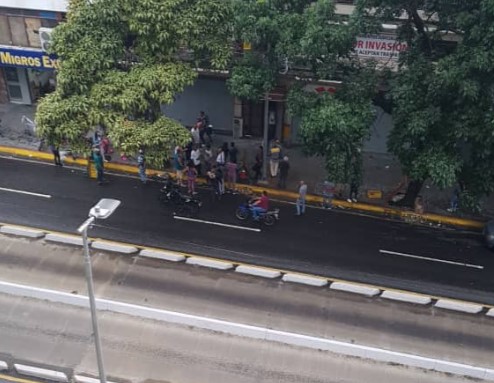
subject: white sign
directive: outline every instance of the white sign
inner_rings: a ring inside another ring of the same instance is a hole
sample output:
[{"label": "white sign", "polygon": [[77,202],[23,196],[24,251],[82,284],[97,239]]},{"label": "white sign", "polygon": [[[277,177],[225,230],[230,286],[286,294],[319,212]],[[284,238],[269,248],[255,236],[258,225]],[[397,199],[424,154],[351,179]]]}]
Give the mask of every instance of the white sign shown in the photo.
[{"label": "white sign", "polygon": [[407,43],[398,41],[391,36],[377,35],[358,36],[354,49],[358,56],[363,57],[368,57],[383,60],[398,60],[400,52],[406,51],[408,47]]}]

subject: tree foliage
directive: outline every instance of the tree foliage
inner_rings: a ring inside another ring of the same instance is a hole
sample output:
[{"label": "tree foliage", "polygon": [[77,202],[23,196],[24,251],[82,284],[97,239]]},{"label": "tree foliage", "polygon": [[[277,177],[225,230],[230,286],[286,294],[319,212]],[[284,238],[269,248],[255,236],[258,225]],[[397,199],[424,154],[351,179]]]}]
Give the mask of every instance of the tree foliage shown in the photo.
[{"label": "tree foliage", "polygon": [[[330,0],[311,1],[307,0],[234,0],[234,29],[236,40],[251,43],[251,49],[235,62],[229,84],[231,91],[240,98],[258,100],[273,88],[282,76],[293,81],[288,99],[289,112],[301,119],[300,135],[306,152],[312,155],[324,156],[329,177],[340,182],[347,182],[370,126],[373,113],[371,101],[376,85],[376,72],[367,68],[366,64],[360,63],[353,54],[353,47],[358,29],[357,19],[348,21],[345,17],[336,14],[334,2]],[[340,80],[343,84],[336,95],[319,96],[302,90],[302,85],[294,83],[294,76],[316,80]]]},{"label": "tree foliage", "polygon": [[466,200],[473,201],[472,196],[478,197],[491,193],[494,189],[494,45],[494,0],[453,1],[439,0],[435,1],[417,0],[360,0],[360,19],[368,19],[372,11],[372,19],[377,23],[394,20],[400,24],[397,32],[399,37],[408,43],[409,51],[401,57],[400,67],[392,79],[393,118],[395,123],[389,142],[389,148],[400,160],[406,172],[415,180],[422,181],[429,178],[440,187],[450,186],[459,180],[466,185]]},{"label": "tree foliage", "polygon": [[172,146],[186,143],[189,136],[185,128],[177,122],[162,116],[161,105],[173,102],[175,95],[194,82],[197,75],[195,68],[199,66],[217,69],[226,67],[231,54],[231,9],[229,1],[217,0],[152,0],[135,2],[131,0],[100,0],[91,2],[80,0],[71,0],[66,20],[55,29],[53,50],[62,60],[61,68],[57,76],[57,90],[41,100],[37,110],[36,120],[40,134],[55,142],[67,140],[75,150],[86,151],[85,135],[97,125],[103,125],[116,145],[126,151],[134,151],[141,147],[146,147],[149,159],[156,165],[161,164]]}]

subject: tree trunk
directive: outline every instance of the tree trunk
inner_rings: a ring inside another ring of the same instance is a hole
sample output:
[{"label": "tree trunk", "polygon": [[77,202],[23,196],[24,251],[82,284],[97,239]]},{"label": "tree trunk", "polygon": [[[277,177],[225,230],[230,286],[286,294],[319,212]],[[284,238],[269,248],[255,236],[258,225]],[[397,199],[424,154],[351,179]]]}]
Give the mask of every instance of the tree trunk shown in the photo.
[{"label": "tree trunk", "polygon": [[396,206],[401,206],[405,207],[414,208],[415,200],[419,194],[422,188],[424,181],[422,180],[411,180],[408,185],[407,188],[404,198],[396,203]]}]

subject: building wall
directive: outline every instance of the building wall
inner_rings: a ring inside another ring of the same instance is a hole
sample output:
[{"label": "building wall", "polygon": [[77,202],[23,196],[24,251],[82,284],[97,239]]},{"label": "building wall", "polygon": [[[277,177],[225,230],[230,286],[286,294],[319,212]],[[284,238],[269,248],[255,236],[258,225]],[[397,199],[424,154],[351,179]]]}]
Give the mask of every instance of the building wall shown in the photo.
[{"label": "building wall", "polygon": [[10,100],[8,100],[7,86],[5,79],[5,76],[2,68],[0,68],[0,103],[6,103]]}]

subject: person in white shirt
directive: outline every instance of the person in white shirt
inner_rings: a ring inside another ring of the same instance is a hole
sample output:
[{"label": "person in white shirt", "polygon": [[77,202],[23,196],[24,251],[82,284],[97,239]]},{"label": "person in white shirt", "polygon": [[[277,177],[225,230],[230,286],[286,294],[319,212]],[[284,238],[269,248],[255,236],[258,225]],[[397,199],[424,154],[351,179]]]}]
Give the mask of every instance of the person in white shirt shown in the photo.
[{"label": "person in white shirt", "polygon": [[195,168],[196,168],[198,176],[199,175],[201,175],[201,153],[199,148],[197,144],[195,144],[192,151],[191,152],[191,160],[193,163]]},{"label": "person in white shirt", "polygon": [[225,154],[222,148],[218,148],[218,154],[216,160],[216,164],[221,167],[223,167],[225,164]]},{"label": "person in white shirt", "polygon": [[197,126],[193,126],[191,130],[191,134],[193,143],[194,144],[196,145],[200,143],[200,132],[198,127]]}]

